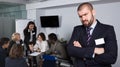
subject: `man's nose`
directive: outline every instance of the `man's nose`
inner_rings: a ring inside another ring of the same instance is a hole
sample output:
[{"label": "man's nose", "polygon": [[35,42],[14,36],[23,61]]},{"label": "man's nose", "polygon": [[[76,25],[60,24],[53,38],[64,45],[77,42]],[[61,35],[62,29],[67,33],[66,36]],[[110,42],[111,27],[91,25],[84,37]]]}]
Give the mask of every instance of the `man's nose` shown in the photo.
[{"label": "man's nose", "polygon": [[83,17],[81,18],[83,21],[86,20],[85,16],[81,16]]}]

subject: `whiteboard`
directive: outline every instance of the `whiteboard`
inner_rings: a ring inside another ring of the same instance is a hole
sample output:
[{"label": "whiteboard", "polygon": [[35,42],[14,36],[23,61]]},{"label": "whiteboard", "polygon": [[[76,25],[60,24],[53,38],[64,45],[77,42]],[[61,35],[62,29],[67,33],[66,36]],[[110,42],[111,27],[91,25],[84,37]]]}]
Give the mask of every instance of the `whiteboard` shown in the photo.
[{"label": "whiteboard", "polygon": [[33,21],[35,20],[27,19],[16,19],[15,22],[15,32],[20,33],[21,39],[24,40],[24,36],[23,31],[27,25],[29,21]]}]

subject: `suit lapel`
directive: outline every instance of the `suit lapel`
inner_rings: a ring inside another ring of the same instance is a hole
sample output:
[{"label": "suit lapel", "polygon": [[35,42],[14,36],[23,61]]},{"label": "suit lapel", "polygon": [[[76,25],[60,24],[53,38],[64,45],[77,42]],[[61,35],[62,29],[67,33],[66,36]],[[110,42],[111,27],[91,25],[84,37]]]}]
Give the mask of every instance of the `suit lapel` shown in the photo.
[{"label": "suit lapel", "polygon": [[87,44],[87,38],[86,27],[82,26],[82,34],[81,32],[82,36],[81,35],[83,42],[84,46],[88,45]]},{"label": "suit lapel", "polygon": [[93,46],[95,44],[92,44],[96,42],[94,42],[96,38],[96,36],[97,38],[100,32],[101,34],[101,26],[100,28],[101,25],[99,21],[97,21],[97,24],[94,30],[93,29],[92,37],[91,37],[89,45]]}]

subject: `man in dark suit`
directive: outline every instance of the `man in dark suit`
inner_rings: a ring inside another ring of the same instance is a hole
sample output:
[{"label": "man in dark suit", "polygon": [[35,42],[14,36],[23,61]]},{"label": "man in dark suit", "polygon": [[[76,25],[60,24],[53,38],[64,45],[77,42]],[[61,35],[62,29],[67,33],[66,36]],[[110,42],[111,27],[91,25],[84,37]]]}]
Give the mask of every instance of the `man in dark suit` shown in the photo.
[{"label": "man in dark suit", "polygon": [[74,67],[111,67],[111,64],[114,64],[116,62],[117,56],[117,42],[115,32],[113,26],[100,23],[95,17],[95,10],[93,8],[92,4],[91,4],[87,2],[80,4],[78,8],[78,14],[83,25],[76,26],[73,31],[72,36],[68,44],[67,48],[69,55],[75,58]]}]

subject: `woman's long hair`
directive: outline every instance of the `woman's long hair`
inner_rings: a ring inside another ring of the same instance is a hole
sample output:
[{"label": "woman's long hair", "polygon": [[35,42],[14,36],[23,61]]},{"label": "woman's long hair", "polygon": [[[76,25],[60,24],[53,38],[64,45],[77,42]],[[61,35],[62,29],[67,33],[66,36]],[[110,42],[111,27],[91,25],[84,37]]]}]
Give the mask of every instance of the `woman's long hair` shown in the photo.
[{"label": "woman's long hair", "polygon": [[29,21],[25,29],[23,30],[29,29],[29,25],[33,24],[34,26],[34,28],[32,29],[36,30],[36,26],[34,22],[33,21]]},{"label": "woman's long hair", "polygon": [[24,53],[23,54],[23,49],[22,45],[18,44],[13,44],[13,45],[10,51],[9,56],[9,57],[14,59],[15,58],[19,58],[23,57]]}]

